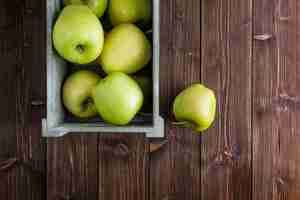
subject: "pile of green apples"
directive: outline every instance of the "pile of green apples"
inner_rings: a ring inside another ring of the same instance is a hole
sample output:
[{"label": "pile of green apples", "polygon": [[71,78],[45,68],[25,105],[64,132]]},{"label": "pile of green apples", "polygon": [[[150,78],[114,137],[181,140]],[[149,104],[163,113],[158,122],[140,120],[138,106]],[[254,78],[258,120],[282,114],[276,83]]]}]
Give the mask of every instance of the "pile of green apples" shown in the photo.
[{"label": "pile of green apples", "polygon": [[[84,70],[79,70],[74,72],[67,77],[62,88],[62,98],[65,108],[74,116],[80,118],[90,118],[100,115],[105,122],[116,125],[125,125],[129,123],[140,110],[143,105],[151,96],[152,81],[150,77],[138,75],[136,73],[147,66],[150,62],[152,58],[152,44],[147,37],[145,32],[151,28],[152,8],[152,0],[64,0],[64,7],[59,14],[54,26],[52,35],[54,48],[60,56],[71,64],[83,66]],[[106,75],[102,77],[97,73],[89,68],[90,63],[96,63]]]},{"label": "pile of green apples", "polygon": [[[65,6],[60,13],[54,25],[53,32],[53,43],[57,52],[62,58],[71,63],[79,65],[83,65],[86,69],[77,71],[68,76],[63,85],[62,97],[65,108],[72,114],[79,118],[90,118],[99,115],[105,122],[116,125],[125,125],[130,123],[145,103],[151,99],[152,82],[150,77],[137,75],[137,73],[148,65],[152,58],[152,44],[146,34],[147,30],[151,30],[152,12],[152,0],[65,0]],[[208,128],[214,120],[216,109],[216,100],[213,91],[200,84],[193,84],[178,95],[175,99],[173,106],[173,112],[176,120],[182,122],[181,124],[188,127],[192,127],[197,131],[202,131]],[[105,78],[88,68],[90,63],[97,63],[105,74]]]}]

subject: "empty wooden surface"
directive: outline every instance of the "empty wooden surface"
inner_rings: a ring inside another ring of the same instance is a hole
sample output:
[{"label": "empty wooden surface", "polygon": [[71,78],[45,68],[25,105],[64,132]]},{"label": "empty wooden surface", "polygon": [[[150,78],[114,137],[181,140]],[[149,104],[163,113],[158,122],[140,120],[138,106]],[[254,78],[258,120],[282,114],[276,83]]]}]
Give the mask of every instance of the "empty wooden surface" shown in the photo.
[{"label": "empty wooden surface", "polygon": [[[161,113],[166,119],[166,142],[162,148],[152,152],[153,144],[141,134],[125,135],[71,135],[61,138],[48,140],[41,138],[41,118],[45,116],[45,76],[45,0],[0,1],[0,57],[1,61],[0,76],[0,200],[33,200],[37,199],[64,200],[219,200],[300,200],[300,134],[299,130],[300,110],[300,0],[161,0],[161,60],[160,103]],[[174,127],[171,123],[171,107],[173,99],[180,90],[195,82],[201,82],[214,89],[218,99],[218,115],[213,127],[201,135],[197,135],[191,130]]]}]

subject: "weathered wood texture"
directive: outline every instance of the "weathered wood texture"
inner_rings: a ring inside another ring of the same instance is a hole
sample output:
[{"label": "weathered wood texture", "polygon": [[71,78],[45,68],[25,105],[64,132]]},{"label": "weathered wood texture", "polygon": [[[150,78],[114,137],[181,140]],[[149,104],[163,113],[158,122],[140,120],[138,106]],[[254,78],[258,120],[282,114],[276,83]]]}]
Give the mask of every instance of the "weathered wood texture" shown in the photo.
[{"label": "weathered wood texture", "polygon": [[[13,1],[9,2],[5,1],[1,1],[0,4],[0,57],[2,65],[0,69],[0,75],[1,87],[0,91],[1,99],[0,109],[4,114],[0,115],[1,131],[0,136],[0,161],[3,162],[8,159],[16,157],[16,119],[17,112],[16,107],[16,87],[15,76],[18,63],[16,59],[18,52],[18,40],[19,28],[17,23],[18,19],[15,17],[18,13],[20,9],[16,9],[17,2]],[[14,170],[5,171],[1,170],[0,173],[0,193],[2,198],[16,200],[16,171]],[[11,40],[12,37],[16,40]]]},{"label": "weathered wood texture", "polygon": [[291,200],[300,198],[300,170],[299,166],[300,162],[299,156],[300,148],[299,132],[298,128],[299,121],[299,72],[299,48],[300,42],[299,38],[300,16],[300,2],[296,0],[260,1],[254,0],[254,34],[268,34],[272,36],[268,41],[255,41],[253,48],[253,83],[253,94],[254,98],[253,107],[253,125],[254,129],[253,136],[253,199],[278,199]]},{"label": "weathered wood texture", "polygon": [[144,136],[140,134],[129,135],[131,136],[117,135],[100,136],[98,145],[99,151],[99,199],[103,200],[107,199],[112,200],[148,200],[148,186],[147,182],[148,170],[148,153],[147,155],[148,148],[145,142]]},{"label": "weathered wood texture", "polygon": [[[0,30],[1,40],[0,44],[1,64],[1,127],[0,148],[1,160],[9,159],[13,161],[9,167],[1,173],[0,184],[1,198],[6,199],[44,199],[46,190],[45,185],[46,181],[45,150],[45,145],[40,136],[41,125],[40,120],[44,116],[45,108],[43,105],[37,106],[34,102],[43,102],[45,95],[45,73],[44,69],[45,61],[45,39],[44,34],[45,30],[44,25],[45,23],[44,2],[29,0],[20,2],[14,1],[1,1],[0,6],[1,11]],[[7,174],[2,175],[6,170]]]},{"label": "weathered wood texture", "polygon": [[[300,118],[299,108],[300,102],[300,58],[300,2],[296,0],[288,0],[286,1],[279,1],[277,20],[275,20],[277,24],[277,38],[279,51],[278,66],[278,72],[279,76],[278,83],[278,90],[279,88],[277,99],[282,102],[282,110],[278,108],[277,112],[279,129],[279,141],[278,146],[279,152],[276,163],[277,165],[277,174],[275,175],[278,187],[278,199],[283,200],[287,200],[300,199],[300,137],[299,130],[300,126],[299,122]],[[277,151],[272,154],[276,155]]]},{"label": "weathered wood texture", "polygon": [[94,200],[98,199],[98,180],[97,176],[98,172],[98,151],[97,147],[98,141],[98,136],[93,136],[66,135],[65,137],[57,139],[49,139],[47,143],[47,200],[66,199]]},{"label": "weathered wood texture", "polygon": [[[115,135],[87,136],[69,135],[63,138],[47,140],[47,145],[40,136],[41,130],[40,120],[45,114],[45,49],[45,1],[33,0],[19,1],[18,0],[0,1],[0,57],[1,61],[0,76],[0,197],[4,200],[34,199],[123,200],[248,200],[295,200],[300,198],[300,140],[298,131],[300,92],[299,84],[300,12],[300,2],[296,0],[165,0],[161,1],[161,100],[161,114],[170,119],[166,124],[167,144],[155,152],[150,153],[149,141],[142,135]],[[213,127],[202,136],[195,135],[191,130],[178,128],[171,125],[171,104],[177,93],[191,83],[200,81],[214,89],[218,98],[218,111],[217,120]]]},{"label": "weathered wood texture", "polygon": [[267,40],[254,40],[253,45],[253,85],[252,89],[253,93],[253,152],[253,199],[277,199],[275,195],[277,190],[275,181],[276,177],[276,158],[278,155],[279,140],[278,135],[278,123],[276,113],[273,104],[278,92],[278,48],[276,32],[277,27],[276,24],[277,16],[276,11],[278,7],[278,1],[258,0],[254,0],[253,32],[254,36],[267,34],[273,36]]}]

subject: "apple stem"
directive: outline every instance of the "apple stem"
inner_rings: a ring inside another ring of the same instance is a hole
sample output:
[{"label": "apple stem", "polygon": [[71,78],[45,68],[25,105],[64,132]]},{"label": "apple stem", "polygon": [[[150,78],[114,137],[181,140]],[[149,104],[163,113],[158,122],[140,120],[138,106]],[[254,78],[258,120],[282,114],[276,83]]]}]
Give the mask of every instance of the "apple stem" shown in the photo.
[{"label": "apple stem", "polygon": [[171,122],[172,125],[177,126],[183,126],[188,124],[188,122],[183,122],[185,121],[181,122]]},{"label": "apple stem", "polygon": [[84,46],[79,44],[79,45],[76,46],[76,50],[81,54],[83,53],[85,49]]},{"label": "apple stem", "polygon": [[82,106],[82,111],[84,111],[93,104],[93,99],[89,97],[87,99],[83,101]]},{"label": "apple stem", "polygon": [[148,116],[153,114],[149,113],[139,112],[138,114],[142,116]]},{"label": "apple stem", "polygon": [[153,32],[153,30],[151,29],[149,30],[148,30],[145,32],[148,36],[148,34],[152,34]]}]

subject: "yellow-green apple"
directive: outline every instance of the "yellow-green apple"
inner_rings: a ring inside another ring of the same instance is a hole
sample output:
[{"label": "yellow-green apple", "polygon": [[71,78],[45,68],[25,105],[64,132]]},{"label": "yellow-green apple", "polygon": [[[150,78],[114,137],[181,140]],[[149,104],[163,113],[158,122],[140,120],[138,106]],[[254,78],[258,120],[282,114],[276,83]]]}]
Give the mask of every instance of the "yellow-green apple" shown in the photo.
[{"label": "yellow-green apple", "polygon": [[152,9],[152,1],[150,0],[110,0],[108,11],[111,22],[114,25],[118,25],[124,23],[137,23],[146,24],[150,22],[151,21]]},{"label": "yellow-green apple", "polygon": [[109,123],[116,125],[125,125],[129,123],[134,117],[140,109],[143,103],[143,94],[141,89],[134,79],[127,75],[123,73],[119,72],[114,72],[109,75],[100,81],[97,86],[93,90],[93,98],[97,109],[99,113],[103,120]]},{"label": "yellow-green apple", "polygon": [[145,111],[150,111],[152,108],[152,79],[147,76],[141,75],[137,75],[132,77],[138,84],[142,90],[144,98],[144,102],[142,110]]},{"label": "yellow-green apple", "polygon": [[63,102],[68,111],[74,115],[74,116],[82,118],[86,118],[93,117],[97,115],[97,111],[94,103],[92,97],[92,90],[98,83],[101,79],[99,75],[93,72],[85,70],[82,70],[75,72],[68,77],[63,85],[63,89],[62,93],[63,97]]},{"label": "yellow-green apple", "polygon": [[64,0],[64,4],[67,5],[73,4],[80,5],[87,5],[94,13],[98,18],[102,17],[107,7],[107,1],[109,0]]},{"label": "yellow-green apple", "polygon": [[96,16],[87,6],[83,5],[69,5],[64,8],[60,14],[54,26],[53,33],[53,40],[54,46],[57,51],[62,57],[71,62],[79,64],[86,64],[91,62],[95,60],[100,54],[102,50],[104,41],[104,35],[102,26],[99,20]]},{"label": "yellow-green apple", "polygon": [[98,60],[104,71],[108,74],[112,72],[122,72],[127,74],[131,74],[136,72],[146,66],[150,60],[152,56],[152,52],[151,45],[150,41],[146,38],[145,34],[136,26],[132,24],[122,24],[117,26],[110,32],[106,34],[104,46],[101,54]]},{"label": "yellow-green apple", "polygon": [[200,132],[205,130],[210,127],[213,122],[215,118],[216,108],[216,98],[214,92],[210,89],[201,84],[194,84],[189,87],[181,92],[175,99],[173,106],[173,110],[176,120],[185,123],[185,125],[194,127],[196,131]]}]

